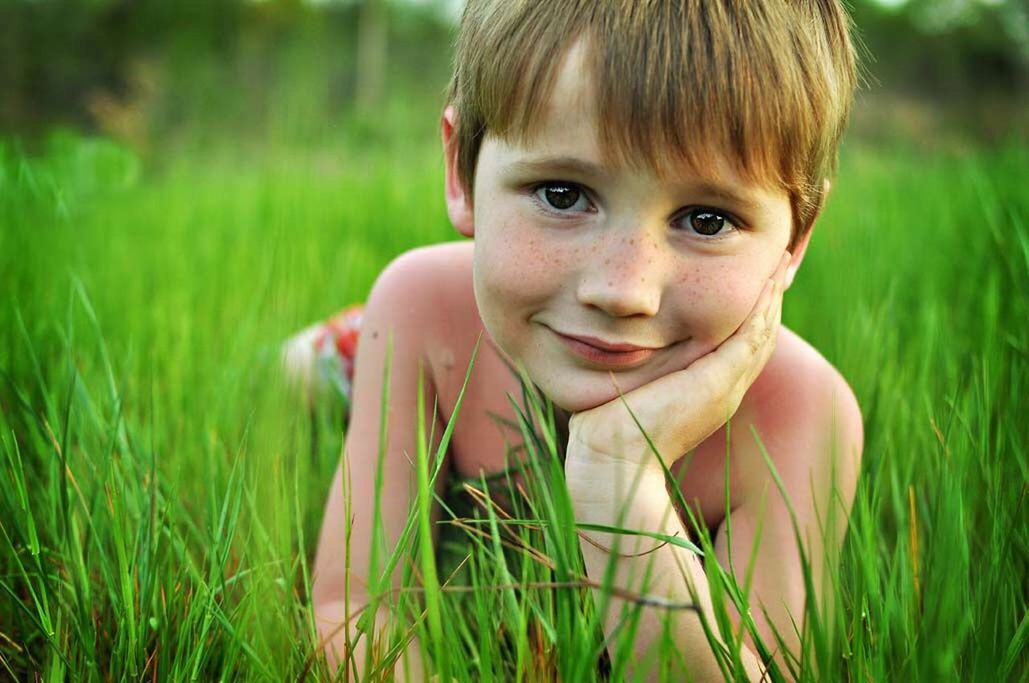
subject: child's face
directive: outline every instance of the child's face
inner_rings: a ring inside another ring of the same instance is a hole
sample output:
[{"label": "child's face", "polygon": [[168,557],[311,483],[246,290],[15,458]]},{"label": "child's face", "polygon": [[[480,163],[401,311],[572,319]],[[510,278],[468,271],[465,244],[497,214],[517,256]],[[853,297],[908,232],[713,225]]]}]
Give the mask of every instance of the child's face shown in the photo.
[{"label": "child's face", "polygon": [[[488,136],[482,145],[475,178],[474,202],[466,232],[474,232],[474,288],[480,316],[493,339],[557,405],[575,413],[617,397],[610,372],[624,392],[685,367],[726,340],[746,317],[791,240],[791,206],[786,192],[744,182],[723,159],[713,159],[702,175],[690,168],[661,180],[648,170],[604,164],[598,145],[591,93],[574,49],[560,71],[536,139],[527,147]],[[464,201],[447,181],[449,201]],[[792,267],[798,266],[803,248],[797,249]]]}]

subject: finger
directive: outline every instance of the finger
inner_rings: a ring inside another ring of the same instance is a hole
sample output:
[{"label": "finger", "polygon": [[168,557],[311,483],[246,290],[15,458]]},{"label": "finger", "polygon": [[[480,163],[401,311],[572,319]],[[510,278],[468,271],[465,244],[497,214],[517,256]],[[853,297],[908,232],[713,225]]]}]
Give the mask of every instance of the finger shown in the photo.
[{"label": "finger", "polygon": [[683,371],[690,377],[689,381],[708,387],[715,393],[720,390],[724,392],[726,387],[748,386],[770,354],[769,347],[774,345],[775,320],[777,304],[777,285],[770,279],[766,284],[751,314],[731,337],[727,339],[715,350],[696,361]]},{"label": "finger", "polygon": [[777,343],[780,327],[784,288],[780,279],[782,275],[780,266],[773,278],[769,280],[756,305],[753,318],[747,320],[738,331],[716,350],[715,355],[720,356],[723,362],[737,370],[733,373],[725,378],[735,382],[741,394],[745,392],[761,372],[774,352]]},{"label": "finger", "polygon": [[748,387],[761,373],[773,354],[775,350],[781,329],[783,302],[785,287],[783,283],[777,282],[774,289],[773,302],[766,314],[767,335],[763,347],[758,354],[747,381]]},{"label": "finger", "polygon": [[770,300],[761,315],[755,316],[744,329],[724,342],[718,351],[724,353],[727,361],[732,363],[736,377],[744,377],[750,375],[749,371],[757,361],[763,357],[766,349],[773,340],[775,329],[775,320],[777,305],[777,286],[773,284],[770,288],[769,296]]},{"label": "finger", "polygon": [[785,277],[790,265],[792,258],[791,252],[787,250],[783,254],[773,275],[773,279],[780,283],[785,282]]},{"label": "finger", "polygon": [[781,314],[783,301],[783,297],[785,290],[783,283],[776,281],[773,286],[772,301],[764,313],[766,324],[773,327],[777,326],[781,318]]},{"label": "finger", "polygon": [[782,300],[782,289],[777,285],[778,293],[773,304],[766,317],[767,333],[762,347],[757,354],[748,379],[748,386],[758,377],[775,351],[781,327]]},{"label": "finger", "polygon": [[[680,452],[694,446],[716,429],[737,409],[743,396],[766,363],[774,349],[783,289],[782,282],[789,259],[787,252],[782,258],[771,277],[766,281],[751,311],[736,331],[715,350],[698,359],[686,368],[669,374],[622,396],[648,434],[655,437],[655,444],[661,453]],[[607,420],[593,427],[598,432],[613,428],[616,421]],[[658,400],[654,397],[677,396],[677,401]]]},{"label": "finger", "polygon": [[775,299],[775,304],[773,312],[773,325],[777,328],[781,323],[784,300],[785,287],[784,284],[780,284],[778,294]]},{"label": "finger", "polygon": [[785,292],[785,280],[792,258],[791,253],[787,250],[781,257],[777,266],[770,279],[774,285],[772,296],[772,301],[765,310],[764,314],[766,321],[770,324],[775,324],[781,311],[782,299]]},{"label": "finger", "polygon": [[647,433],[660,436],[654,440],[660,454],[682,453],[698,444],[725,423],[736,411],[756,375],[755,367],[768,343],[763,316],[756,316],[753,324],[735,334],[710,353],[702,357],[683,370],[669,374],[628,394],[627,398],[636,398],[633,394],[647,392],[652,396],[676,396],[676,401],[640,400],[639,422],[645,427],[661,427]]},{"label": "finger", "polygon": [[787,271],[792,258],[790,252],[786,251],[782,255],[773,272],[765,284],[754,306],[748,316],[741,325],[739,329],[744,329],[751,323],[754,316],[762,315],[769,321],[777,302],[781,297],[785,289],[784,284]]},{"label": "finger", "polygon": [[747,329],[753,323],[755,319],[766,314],[774,301],[774,288],[775,282],[774,278],[769,278],[765,283],[754,305],[746,318],[737,329],[736,334]]}]

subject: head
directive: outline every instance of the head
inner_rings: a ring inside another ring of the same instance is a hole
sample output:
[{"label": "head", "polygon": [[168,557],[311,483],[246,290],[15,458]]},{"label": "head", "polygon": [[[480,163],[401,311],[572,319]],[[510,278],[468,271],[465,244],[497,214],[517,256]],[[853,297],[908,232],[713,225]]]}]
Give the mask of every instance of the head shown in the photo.
[{"label": "head", "polygon": [[[855,80],[847,18],[837,1],[817,0],[758,3],[609,0],[550,3],[503,0],[470,0],[462,21],[449,100],[442,124],[446,155],[448,212],[458,231],[475,239],[475,289],[480,312],[492,337],[560,407],[575,411],[609,400],[616,394],[608,374],[614,370],[624,391],[687,365],[725,340],[745,318],[784,250],[792,253],[789,282],[800,265],[835,166],[836,147],[845,124]],[[643,347],[637,352],[591,354],[582,338],[613,347]]]}]

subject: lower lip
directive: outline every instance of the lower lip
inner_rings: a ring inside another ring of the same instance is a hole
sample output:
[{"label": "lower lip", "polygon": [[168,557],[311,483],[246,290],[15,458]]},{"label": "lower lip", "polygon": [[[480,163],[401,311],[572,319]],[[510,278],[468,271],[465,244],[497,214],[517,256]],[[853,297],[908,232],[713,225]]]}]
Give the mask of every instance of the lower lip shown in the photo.
[{"label": "lower lip", "polygon": [[629,351],[610,351],[601,349],[569,337],[555,333],[566,347],[579,356],[595,364],[617,367],[630,366],[638,364],[650,358],[658,349],[640,349]]}]

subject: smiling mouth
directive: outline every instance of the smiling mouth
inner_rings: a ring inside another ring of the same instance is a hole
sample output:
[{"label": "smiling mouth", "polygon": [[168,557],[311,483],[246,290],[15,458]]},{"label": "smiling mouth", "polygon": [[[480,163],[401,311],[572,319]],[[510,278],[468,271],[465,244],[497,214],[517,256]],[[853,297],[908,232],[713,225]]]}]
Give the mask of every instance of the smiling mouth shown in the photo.
[{"label": "smiling mouth", "polygon": [[638,365],[646,361],[664,347],[643,347],[626,343],[613,343],[587,336],[565,334],[552,330],[565,347],[576,355],[594,364],[602,366],[623,368]]}]

